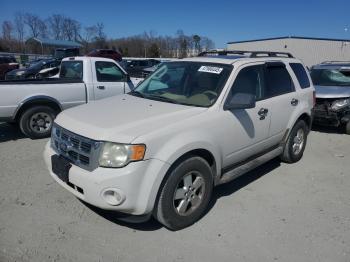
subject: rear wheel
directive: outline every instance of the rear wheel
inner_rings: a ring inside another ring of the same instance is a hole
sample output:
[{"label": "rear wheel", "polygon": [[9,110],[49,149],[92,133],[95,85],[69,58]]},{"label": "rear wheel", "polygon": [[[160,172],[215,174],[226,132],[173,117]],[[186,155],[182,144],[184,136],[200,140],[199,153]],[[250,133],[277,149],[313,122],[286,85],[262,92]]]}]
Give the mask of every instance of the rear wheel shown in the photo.
[{"label": "rear wheel", "polygon": [[27,136],[34,139],[47,137],[50,136],[52,126],[55,118],[57,114],[53,109],[47,106],[35,106],[26,110],[21,116],[19,120],[19,125],[22,132]]},{"label": "rear wheel", "polygon": [[305,148],[307,140],[308,131],[308,127],[304,120],[299,120],[294,126],[291,131],[285,145],[283,153],[281,157],[281,160],[288,163],[294,163],[298,161],[302,158]]},{"label": "rear wheel", "polygon": [[349,135],[350,135],[350,120],[345,126],[345,133]]},{"label": "rear wheel", "polygon": [[177,164],[172,170],[161,188],[157,204],[155,208],[155,218],[166,227],[172,230],[178,230],[191,225],[197,221],[204,213],[207,207],[211,197],[213,186],[213,178],[211,168],[205,160],[199,157],[193,156]]}]

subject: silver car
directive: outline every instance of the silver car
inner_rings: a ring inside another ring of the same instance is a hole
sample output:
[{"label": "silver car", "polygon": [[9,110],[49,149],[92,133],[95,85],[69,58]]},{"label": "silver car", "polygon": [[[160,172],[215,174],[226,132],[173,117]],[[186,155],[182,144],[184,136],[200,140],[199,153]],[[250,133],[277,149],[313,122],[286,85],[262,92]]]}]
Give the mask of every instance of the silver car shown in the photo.
[{"label": "silver car", "polygon": [[344,128],[346,133],[350,135],[350,62],[345,62],[329,61],[312,67],[311,71],[311,75],[316,91],[316,104],[314,110],[314,123],[317,124]]}]

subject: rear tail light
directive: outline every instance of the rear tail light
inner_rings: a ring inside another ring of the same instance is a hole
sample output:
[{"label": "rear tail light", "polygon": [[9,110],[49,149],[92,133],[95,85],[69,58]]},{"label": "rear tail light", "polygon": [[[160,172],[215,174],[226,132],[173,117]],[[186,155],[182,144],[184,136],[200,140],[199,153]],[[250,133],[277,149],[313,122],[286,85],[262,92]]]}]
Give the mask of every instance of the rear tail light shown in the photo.
[{"label": "rear tail light", "polygon": [[317,92],[313,91],[313,106],[317,105],[316,104],[316,93]]}]

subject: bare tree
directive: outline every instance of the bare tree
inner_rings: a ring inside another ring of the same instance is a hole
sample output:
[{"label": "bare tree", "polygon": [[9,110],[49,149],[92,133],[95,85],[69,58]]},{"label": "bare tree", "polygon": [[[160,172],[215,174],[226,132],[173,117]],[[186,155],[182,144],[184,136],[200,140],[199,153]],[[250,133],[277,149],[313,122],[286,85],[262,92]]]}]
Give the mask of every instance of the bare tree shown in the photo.
[{"label": "bare tree", "polygon": [[15,15],[15,28],[17,35],[17,39],[22,43],[23,43],[25,32],[24,14],[20,12],[17,12]]},{"label": "bare tree", "polygon": [[62,29],[63,37],[64,39],[72,41],[73,40],[77,41],[79,38],[81,28],[81,24],[77,21],[73,19],[69,18],[64,18],[62,25]]},{"label": "bare tree", "polygon": [[104,24],[102,23],[98,23],[96,24],[97,32],[97,37],[101,39],[104,38],[102,39],[106,38],[106,36],[104,32]]},{"label": "bare tree", "polygon": [[37,37],[41,36],[45,37],[47,34],[47,28],[45,24],[40,18],[40,17],[34,14],[28,13],[27,12],[24,16],[24,23],[29,27],[30,33],[32,37]]},{"label": "bare tree", "polygon": [[208,50],[214,49],[215,47],[215,45],[213,41],[207,37],[203,36],[202,38],[201,36],[201,47],[202,45],[203,49]]},{"label": "bare tree", "polygon": [[2,33],[3,39],[6,41],[8,41],[12,40],[13,30],[14,29],[13,25],[11,21],[4,21],[2,24]]},{"label": "bare tree", "polygon": [[63,15],[59,14],[54,14],[48,18],[48,23],[50,27],[50,32],[53,38],[57,40],[62,39],[63,37],[63,23],[65,19]]}]

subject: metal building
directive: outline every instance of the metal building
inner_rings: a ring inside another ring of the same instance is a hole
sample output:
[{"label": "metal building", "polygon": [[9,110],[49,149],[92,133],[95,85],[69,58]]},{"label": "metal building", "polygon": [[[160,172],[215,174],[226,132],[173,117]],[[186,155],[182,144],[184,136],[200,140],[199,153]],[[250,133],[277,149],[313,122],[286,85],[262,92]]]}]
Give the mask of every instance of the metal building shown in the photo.
[{"label": "metal building", "polygon": [[295,57],[303,61],[308,67],[326,61],[350,61],[350,39],[338,39],[318,38],[304,37],[288,36],[286,37],[281,37],[261,39],[233,42],[229,42],[227,45],[227,50],[258,51],[267,51],[290,52]]}]

